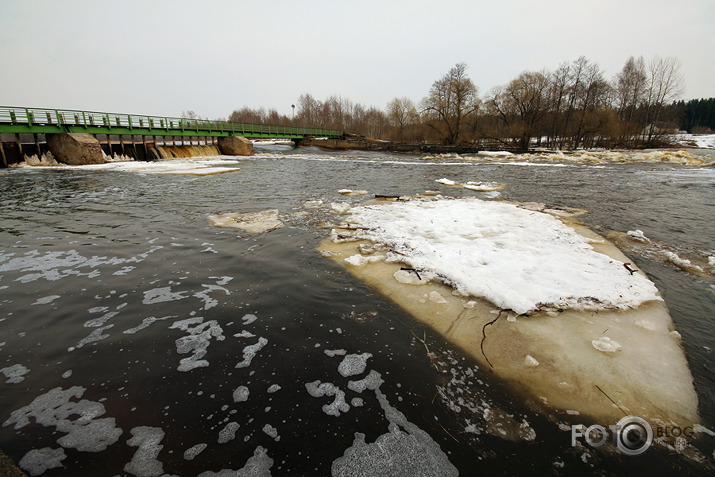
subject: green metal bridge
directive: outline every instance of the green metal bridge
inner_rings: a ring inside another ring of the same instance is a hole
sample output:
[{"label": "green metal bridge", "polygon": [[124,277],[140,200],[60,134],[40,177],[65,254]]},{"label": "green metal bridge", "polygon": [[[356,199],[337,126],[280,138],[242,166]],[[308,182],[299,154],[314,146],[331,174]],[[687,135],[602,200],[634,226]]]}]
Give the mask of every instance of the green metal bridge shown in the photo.
[{"label": "green metal bridge", "polygon": [[0,106],[0,133],[12,133],[16,134],[27,133],[35,134],[70,133],[81,133],[115,135],[171,136],[212,137],[242,136],[248,138],[274,138],[297,139],[308,137],[319,137],[338,138],[343,135],[343,131],[326,129],[239,123],[205,120],[96,112],[73,110],[46,109]]}]

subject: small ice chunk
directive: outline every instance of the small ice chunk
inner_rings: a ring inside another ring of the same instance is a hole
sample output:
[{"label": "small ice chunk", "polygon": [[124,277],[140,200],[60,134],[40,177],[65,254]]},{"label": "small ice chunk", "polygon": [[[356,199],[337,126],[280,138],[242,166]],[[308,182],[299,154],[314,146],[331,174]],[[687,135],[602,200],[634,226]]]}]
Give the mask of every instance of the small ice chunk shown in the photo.
[{"label": "small ice chunk", "polygon": [[635,321],[635,325],[636,325],[650,331],[654,331],[656,329],[656,325],[652,322],[648,320],[639,320]]},{"label": "small ice chunk", "polygon": [[404,284],[419,285],[423,285],[428,283],[429,279],[418,272],[400,269],[393,274],[394,278],[399,282]]},{"label": "small ice chunk", "polygon": [[192,460],[204,450],[208,447],[206,443],[200,443],[188,449],[184,452],[183,456],[185,460]]},{"label": "small ice chunk", "polygon": [[525,360],[525,365],[528,367],[536,367],[540,364],[535,358],[530,355],[526,355]]},{"label": "small ice chunk", "polygon": [[72,370],[67,370],[62,374],[62,378],[64,378],[66,379],[72,376]]},{"label": "small ice chunk", "polygon": [[306,201],[303,203],[303,207],[309,209],[320,208],[318,207],[322,206],[323,202],[322,200],[308,200],[310,201]]},{"label": "small ice chunk", "polygon": [[369,192],[366,190],[356,190],[346,189],[342,189],[337,192],[343,195],[356,196],[365,195]]},{"label": "small ice chunk", "polygon": [[281,388],[281,386],[277,384],[272,384],[267,390],[268,393],[274,393],[280,390]]},{"label": "small ice chunk", "polygon": [[608,337],[602,337],[592,341],[593,347],[600,351],[608,353],[614,353],[622,349],[622,346],[617,342]]},{"label": "small ice chunk", "polygon": [[233,393],[233,398],[234,402],[243,402],[247,401],[250,393],[249,389],[245,386],[241,385],[236,388]]},{"label": "small ice chunk", "polygon": [[369,263],[380,261],[385,259],[385,255],[378,255],[364,256],[360,254],[356,254],[343,260],[352,265],[360,267],[367,265]]},{"label": "small ice chunk", "polygon": [[443,304],[448,303],[440,293],[436,291],[432,291],[429,295],[429,300],[434,303],[439,304]]},{"label": "small ice chunk", "polygon": [[367,365],[367,360],[373,356],[371,353],[363,353],[361,354],[350,354],[345,356],[338,367],[338,371],[343,377],[347,377],[361,374],[364,372]]},{"label": "small ice chunk", "polygon": [[648,242],[650,241],[644,234],[642,230],[637,229],[635,230],[627,231],[627,235],[631,238],[638,241],[643,242]]},{"label": "small ice chunk", "polygon": [[236,213],[229,213],[221,215],[209,215],[208,220],[213,226],[235,228],[249,233],[258,234],[271,231],[283,227],[279,211],[275,209],[269,210],[242,214]]},{"label": "small ice chunk", "polygon": [[355,397],[351,399],[351,403],[350,404],[354,407],[362,407],[364,404],[363,399],[358,397]]},{"label": "small ice chunk", "polygon": [[[47,470],[55,468],[62,467],[62,461],[67,457],[63,448],[53,449],[46,447],[41,449],[34,449],[27,452],[23,458],[17,463],[21,468],[26,471],[32,476],[37,476],[42,474]],[[7,475],[11,475],[10,471]]]},{"label": "small ice chunk", "polygon": [[24,366],[20,364],[16,364],[11,366],[0,369],[0,373],[5,375],[7,379],[6,384],[16,384],[21,382],[25,380],[25,375],[29,373],[30,370]]},{"label": "small ice chunk", "polygon": [[339,214],[343,214],[348,211],[351,207],[349,203],[343,202],[334,202],[330,204],[331,209]]},{"label": "small ice chunk", "polygon": [[456,184],[456,182],[452,180],[446,178],[443,178],[435,180],[435,182],[446,185],[448,185],[452,186]]},{"label": "small ice chunk", "polygon": [[676,330],[674,330],[669,333],[671,337],[677,340],[683,339],[680,333]]},{"label": "small ice chunk", "polygon": [[238,423],[232,421],[227,424],[219,433],[218,442],[219,444],[223,444],[230,441],[234,439],[237,431],[240,427]]}]

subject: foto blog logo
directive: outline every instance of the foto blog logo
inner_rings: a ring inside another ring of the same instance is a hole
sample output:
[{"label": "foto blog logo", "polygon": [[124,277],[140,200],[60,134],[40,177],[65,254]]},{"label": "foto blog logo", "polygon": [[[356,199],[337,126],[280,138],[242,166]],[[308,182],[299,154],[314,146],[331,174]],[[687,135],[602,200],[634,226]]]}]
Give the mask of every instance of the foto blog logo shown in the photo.
[{"label": "foto blog logo", "polygon": [[[608,429],[612,432],[613,443],[621,453],[631,456],[639,455],[645,452],[652,444],[654,435],[653,429],[649,422],[643,418],[638,416],[626,416],[620,420],[614,425],[610,425]],[[605,444],[608,439],[609,434],[607,429],[601,425],[595,424],[587,427],[582,424],[577,424],[572,426],[571,433],[571,442],[572,446],[576,446],[582,437],[591,447],[598,448]]]}]

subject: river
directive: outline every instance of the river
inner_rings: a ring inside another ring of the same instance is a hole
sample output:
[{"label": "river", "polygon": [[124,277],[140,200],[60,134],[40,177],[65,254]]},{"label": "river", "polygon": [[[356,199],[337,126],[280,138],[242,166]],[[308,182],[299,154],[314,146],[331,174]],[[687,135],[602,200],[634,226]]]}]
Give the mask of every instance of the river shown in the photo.
[{"label": "river", "polygon": [[[0,369],[0,450],[43,475],[192,475],[253,466],[252,476],[269,467],[272,475],[349,475],[349,459],[340,460],[350,449],[368,476],[378,473],[385,458],[404,459],[403,475],[419,475],[409,466],[425,459],[435,466],[433,475],[508,475],[610,473],[640,475],[669,472],[706,475],[705,465],[655,446],[636,457],[571,445],[569,428],[532,411],[490,372],[315,250],[339,218],[329,207],[330,202],[360,203],[373,194],[410,195],[436,189],[444,195],[488,198],[484,193],[441,185],[435,180],[492,181],[507,184],[498,200],[528,201],[589,210],[580,220],[604,234],[639,229],[654,242],[683,255],[713,255],[715,230],[715,168],[665,164],[542,164],[358,152],[333,152],[280,145],[256,145],[257,156],[224,160],[224,165],[241,171],[203,176],[141,173],[130,169],[55,168],[0,170]],[[703,426],[715,430],[715,387],[714,376],[715,306],[713,282],[636,248],[626,251],[660,289],[679,333],[694,379]],[[276,209],[283,215],[284,227],[258,235],[210,225],[208,215]],[[715,438],[705,435],[692,444],[712,461]],[[368,190],[369,196],[341,196],[339,189]]]}]

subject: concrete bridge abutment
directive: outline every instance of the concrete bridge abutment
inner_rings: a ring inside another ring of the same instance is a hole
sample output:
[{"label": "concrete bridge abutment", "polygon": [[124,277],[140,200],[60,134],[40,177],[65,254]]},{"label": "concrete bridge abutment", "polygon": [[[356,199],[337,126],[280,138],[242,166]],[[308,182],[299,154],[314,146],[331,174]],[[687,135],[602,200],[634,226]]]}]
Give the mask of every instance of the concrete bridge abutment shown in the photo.
[{"label": "concrete bridge abutment", "polygon": [[92,134],[82,133],[61,133],[57,134],[47,134],[46,139],[48,147],[58,162],[70,165],[101,164],[105,162],[104,156],[99,141]]},{"label": "concrete bridge abutment", "polygon": [[240,156],[254,156],[253,143],[244,137],[240,136],[230,136],[228,137],[219,137],[218,142],[218,146],[221,153],[225,155]]}]

